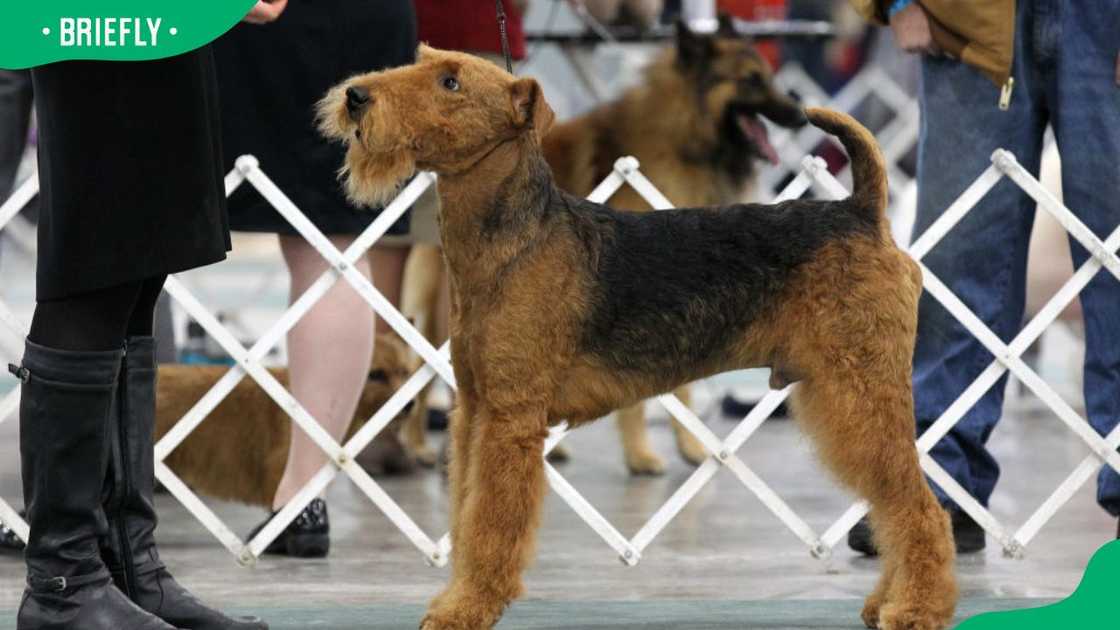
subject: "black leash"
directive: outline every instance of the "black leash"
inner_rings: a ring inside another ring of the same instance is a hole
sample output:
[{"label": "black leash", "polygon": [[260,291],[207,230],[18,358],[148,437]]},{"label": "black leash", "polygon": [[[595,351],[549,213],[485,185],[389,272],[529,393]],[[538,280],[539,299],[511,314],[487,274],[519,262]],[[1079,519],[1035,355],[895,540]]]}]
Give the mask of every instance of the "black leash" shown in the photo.
[{"label": "black leash", "polygon": [[506,61],[507,71],[512,74],[513,72],[512,60],[508,38],[506,22],[506,16],[503,4],[503,0],[496,0],[497,18],[501,37],[502,51]]}]

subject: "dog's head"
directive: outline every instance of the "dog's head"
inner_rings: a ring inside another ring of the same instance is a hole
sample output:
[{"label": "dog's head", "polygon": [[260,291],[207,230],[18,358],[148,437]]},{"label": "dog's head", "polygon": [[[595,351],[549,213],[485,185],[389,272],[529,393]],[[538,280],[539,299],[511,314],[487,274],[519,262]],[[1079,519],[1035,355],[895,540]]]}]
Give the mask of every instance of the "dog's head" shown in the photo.
[{"label": "dog's head", "polygon": [[[411,376],[409,353],[405,344],[394,334],[377,334],[370,368],[347,439],[369,420],[405,382]],[[411,411],[411,400],[392,421],[386,431],[393,429]]]},{"label": "dog's head", "polygon": [[332,89],[318,106],[320,129],[325,136],[344,142],[349,148],[343,170],[350,199],[361,205],[376,205],[390,200],[400,186],[418,167],[441,174],[457,173],[471,166],[499,144],[525,134],[533,134],[537,141],[550,129],[554,116],[536,81],[530,78],[518,79],[486,60],[467,54],[439,50],[420,45],[416,64],[353,77]]},{"label": "dog's head", "polygon": [[782,127],[797,128],[805,125],[807,120],[799,104],[774,86],[770,67],[749,40],[736,34],[731,18],[725,15],[720,17],[720,28],[716,33],[706,34],[692,32],[683,21],[678,24],[675,67],[699,92],[704,123],[710,135],[719,141],[747,151],[756,157],[777,163],[778,157],[769,140],[766,128],[759,115]]}]

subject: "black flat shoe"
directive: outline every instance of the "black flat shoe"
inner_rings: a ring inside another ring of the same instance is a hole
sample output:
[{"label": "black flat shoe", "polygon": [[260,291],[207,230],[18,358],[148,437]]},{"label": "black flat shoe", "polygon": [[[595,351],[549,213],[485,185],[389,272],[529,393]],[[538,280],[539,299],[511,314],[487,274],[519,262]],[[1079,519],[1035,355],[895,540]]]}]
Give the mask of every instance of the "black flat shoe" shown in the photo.
[{"label": "black flat shoe", "polygon": [[[974,553],[982,550],[986,547],[985,533],[982,527],[963,511],[954,509],[950,510],[951,522],[957,554],[963,554]],[[853,527],[848,536],[848,545],[852,550],[867,556],[877,556],[879,552],[873,541],[872,532],[868,519],[864,517]]]},{"label": "black flat shoe", "polygon": [[[10,528],[2,522],[0,522],[0,553],[11,554],[17,554],[21,553],[25,547],[25,542]],[[20,518],[26,518],[26,511],[19,511]]]},{"label": "black flat shoe", "polygon": [[[264,554],[275,555],[285,555],[298,558],[322,558],[328,555],[330,547],[329,533],[330,529],[327,506],[323,499],[315,498],[297,517],[265,550]],[[275,511],[267,520],[256,527],[248,536],[251,541],[271,520],[276,515]]]}]

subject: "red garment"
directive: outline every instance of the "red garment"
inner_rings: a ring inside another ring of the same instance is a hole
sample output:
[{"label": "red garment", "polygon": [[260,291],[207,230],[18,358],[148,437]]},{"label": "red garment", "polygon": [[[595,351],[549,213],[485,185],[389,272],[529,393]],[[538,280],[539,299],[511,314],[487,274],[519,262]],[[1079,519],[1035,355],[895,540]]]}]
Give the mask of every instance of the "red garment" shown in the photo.
[{"label": "red garment", "polygon": [[[434,47],[443,49],[502,54],[502,48],[495,0],[414,0],[418,23],[418,39]],[[507,31],[512,58],[520,60],[526,56],[526,45],[521,15],[511,0],[502,0],[507,18]]]},{"label": "red garment", "polygon": [[[785,20],[787,13],[786,0],[717,0],[717,7],[720,12],[728,13],[742,19],[750,21]],[[772,67],[776,69],[780,66],[780,49],[778,41],[771,39],[755,42],[755,46]]]}]

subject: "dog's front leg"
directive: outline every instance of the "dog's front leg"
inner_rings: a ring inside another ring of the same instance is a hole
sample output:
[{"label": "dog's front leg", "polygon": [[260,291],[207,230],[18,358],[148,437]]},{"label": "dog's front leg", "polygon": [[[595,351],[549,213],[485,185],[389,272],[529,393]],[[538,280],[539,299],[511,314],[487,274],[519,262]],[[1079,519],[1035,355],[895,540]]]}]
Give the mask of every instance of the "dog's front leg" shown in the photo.
[{"label": "dog's front leg", "polygon": [[545,409],[540,408],[513,412],[480,409],[469,421],[474,425],[470,430],[469,458],[460,474],[465,474],[457,516],[453,518],[454,542],[452,581],[445,591],[433,601],[421,625],[422,630],[476,630],[490,628],[497,622],[505,607],[522,592],[521,573],[532,557],[545,485],[542,455],[547,429]]},{"label": "dog's front leg", "polygon": [[453,580],[457,575],[457,571],[462,565],[458,558],[460,550],[464,548],[460,543],[462,509],[469,495],[468,479],[472,452],[472,433],[475,425],[470,398],[462,395],[459,402],[449,417],[449,426],[451,446],[448,470],[450,501],[450,530],[452,545],[452,560]]}]

